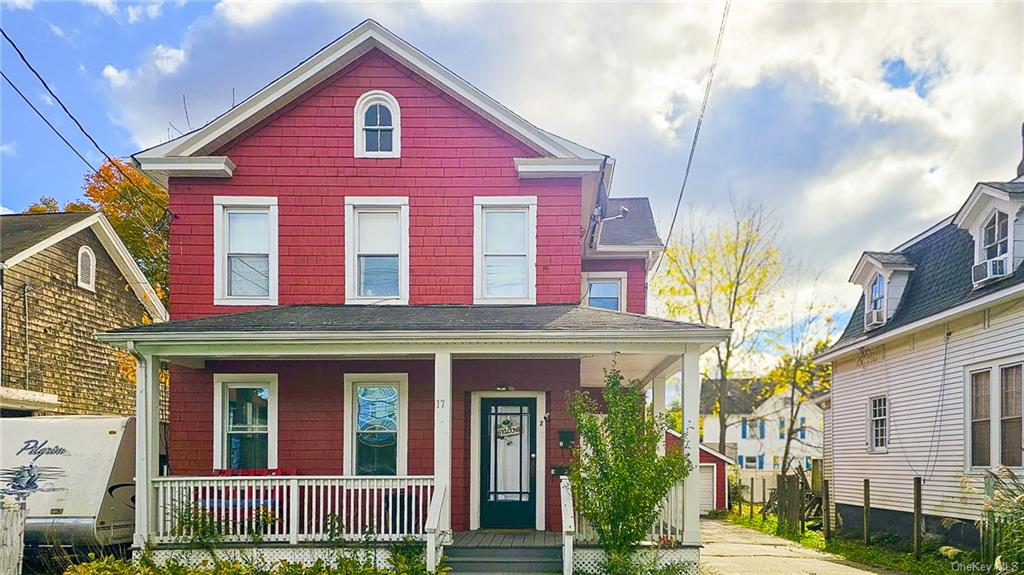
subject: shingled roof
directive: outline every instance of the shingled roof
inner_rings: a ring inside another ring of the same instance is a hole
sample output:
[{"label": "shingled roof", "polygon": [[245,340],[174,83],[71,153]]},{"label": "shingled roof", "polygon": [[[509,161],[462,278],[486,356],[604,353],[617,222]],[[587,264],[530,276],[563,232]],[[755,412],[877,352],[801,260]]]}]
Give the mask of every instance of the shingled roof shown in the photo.
[{"label": "shingled roof", "polygon": [[913,266],[913,264],[906,255],[900,252],[865,251],[864,254],[873,258],[883,265],[890,266]]},{"label": "shingled roof", "polygon": [[51,237],[68,227],[92,215],[94,212],[63,212],[59,213],[23,214],[11,214],[0,216],[0,261],[5,261]]},{"label": "shingled roof", "polygon": [[[910,273],[909,280],[895,314],[882,326],[872,330],[865,335],[869,339],[957,306],[1024,282],[1024,266],[1020,266],[1012,276],[975,290],[972,283],[971,268],[974,263],[974,240],[968,231],[960,229],[953,223],[949,223],[904,248],[898,253],[916,268]],[[864,313],[864,300],[862,295],[842,335],[832,349],[838,349],[854,341],[865,337],[863,317]],[[1017,184],[1011,183],[1001,185],[1020,186],[1024,193],[1024,183]]]},{"label": "shingled roof", "polygon": [[226,314],[117,329],[106,334],[218,333],[261,332],[291,333],[310,332],[411,332],[504,331],[543,331],[552,332],[595,331],[668,332],[697,329],[718,329],[698,324],[685,323],[639,315],[566,304],[530,305],[429,305],[391,306],[319,304],[274,307],[255,311]]},{"label": "shingled roof", "polygon": [[606,218],[619,214],[619,206],[625,207],[629,212],[626,217],[606,221],[602,226],[599,247],[634,246],[662,246],[648,198],[642,197],[630,197],[626,198],[612,197],[607,200]]}]

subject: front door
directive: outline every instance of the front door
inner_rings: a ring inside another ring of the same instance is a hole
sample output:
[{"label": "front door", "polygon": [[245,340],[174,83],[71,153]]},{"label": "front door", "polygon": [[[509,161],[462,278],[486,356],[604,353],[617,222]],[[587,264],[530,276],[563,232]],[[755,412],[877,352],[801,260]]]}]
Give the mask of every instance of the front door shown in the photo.
[{"label": "front door", "polygon": [[483,528],[531,529],[535,527],[536,511],[536,439],[535,434],[536,398],[481,398],[481,471],[480,523]]}]

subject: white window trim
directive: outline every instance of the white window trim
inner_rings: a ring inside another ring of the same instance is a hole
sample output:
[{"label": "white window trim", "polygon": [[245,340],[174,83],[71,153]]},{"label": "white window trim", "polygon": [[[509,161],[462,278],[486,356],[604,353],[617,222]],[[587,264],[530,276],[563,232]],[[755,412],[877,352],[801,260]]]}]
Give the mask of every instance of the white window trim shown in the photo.
[{"label": "white window trim", "polygon": [[619,309],[616,311],[626,312],[627,305],[627,290],[628,276],[627,272],[619,271],[606,271],[602,272],[584,272],[582,275],[582,283],[581,287],[582,293],[582,300],[589,307],[589,282],[592,280],[618,280],[620,288],[619,291]]},{"label": "white window trim", "polygon": [[[97,261],[94,251],[88,245],[82,245],[79,249],[76,261],[76,277],[78,286],[89,291],[95,292],[95,288]],[[83,282],[81,271],[81,260],[83,253],[88,254],[91,261],[89,277]]]},{"label": "white window trim", "polygon": [[[371,90],[361,95],[355,105],[353,113],[354,135],[354,156],[358,158],[401,158],[401,113],[399,104],[396,98],[388,92],[380,90]],[[366,108],[374,104],[383,104],[390,109],[392,117],[392,151],[379,152],[369,152],[365,150],[365,141],[363,134]]]},{"label": "white window trim", "polygon": [[1007,273],[1012,275],[1013,271],[1012,266],[1014,259],[1013,249],[1015,240],[1014,233],[1014,218],[1009,214],[1013,213],[1012,206],[1004,206],[1009,209],[1006,209],[1001,205],[989,209],[974,231],[975,245],[975,265],[983,263],[991,260],[985,257],[985,246],[984,231],[988,222],[996,212],[1003,213],[1007,218],[1007,252],[992,259],[993,260],[1006,258],[1007,262]]},{"label": "white window trim", "polygon": [[[409,204],[407,196],[364,197],[354,196],[345,198],[345,304],[409,305]],[[399,269],[399,295],[394,297],[363,297],[358,295],[358,269],[356,243],[357,232],[356,217],[359,210],[397,211],[399,214],[400,238]]]},{"label": "white window trim", "polygon": [[869,311],[875,311],[873,307],[874,300],[872,292],[874,285],[881,278],[881,307],[878,309],[886,313],[888,294],[888,279],[886,275],[880,271],[873,275],[869,284],[868,285],[868,306]]},{"label": "white window trim", "polygon": [[[537,196],[474,196],[474,304],[536,304],[537,264]],[[523,298],[484,298],[483,233],[483,209],[492,207],[501,208],[521,208],[527,210],[527,296]]]},{"label": "white window trim", "polygon": [[[871,454],[884,454],[888,452],[891,439],[891,401],[888,394],[869,396],[867,403],[866,423],[867,431],[867,451]],[[873,401],[878,399],[884,399],[886,408],[884,421],[885,425],[885,447],[876,447],[874,443],[874,419],[872,411],[872,405]]]},{"label": "white window trim", "polygon": [[354,388],[361,385],[374,385],[397,384],[399,390],[397,455],[396,476],[404,476],[408,474],[408,373],[345,373],[344,378],[343,422],[344,426],[343,471],[346,476],[356,476],[355,469],[355,411]]},{"label": "white window trim", "polygon": [[[964,427],[963,431],[964,447],[964,468],[966,472],[975,473],[981,473],[1001,467],[1001,435],[1002,412],[1001,379],[1000,368],[1007,367],[1024,363],[1024,354],[1008,356],[964,366],[964,411]],[[989,415],[990,459],[988,466],[972,466],[971,417],[971,374],[989,370],[989,394],[990,408]],[[1017,472],[1024,471],[1024,466],[1008,468]]]},{"label": "white window trim", "polygon": [[[247,306],[276,306],[278,302],[278,203],[276,197],[254,196],[214,196],[214,305]],[[264,298],[227,296],[227,240],[223,235],[227,231],[226,212],[232,209],[245,209],[243,208],[268,209],[269,245],[269,283],[268,296]]]},{"label": "white window trim", "polygon": [[268,469],[278,468],[278,375],[271,373],[215,373],[213,377],[214,383],[214,426],[213,469],[226,469],[225,457],[227,452],[225,444],[227,397],[226,390],[232,387],[265,387],[269,390],[268,407]]}]

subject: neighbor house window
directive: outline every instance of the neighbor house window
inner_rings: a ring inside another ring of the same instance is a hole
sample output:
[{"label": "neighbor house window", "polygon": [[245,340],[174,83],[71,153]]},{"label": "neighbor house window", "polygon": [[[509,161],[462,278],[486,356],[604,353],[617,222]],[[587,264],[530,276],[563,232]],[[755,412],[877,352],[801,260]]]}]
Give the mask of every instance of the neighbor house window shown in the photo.
[{"label": "neighbor house window", "polygon": [[583,287],[586,304],[591,307],[600,308],[616,311],[625,311],[627,276],[625,272],[588,272],[583,274],[584,282]]},{"label": "neighbor house window", "polygon": [[773,457],[773,469],[779,469],[781,464],[781,460],[780,456],[776,455],[774,456]]},{"label": "neighbor house window", "polygon": [[93,250],[87,246],[81,246],[78,252],[77,271],[77,284],[78,286],[91,291],[95,291],[96,267],[96,259]]},{"label": "neighbor house window", "polygon": [[408,304],[409,278],[409,218],[407,197],[347,197],[346,201],[345,250],[346,303],[381,303]]},{"label": "neighbor house window", "polygon": [[880,396],[869,399],[869,412],[868,416],[869,424],[869,436],[868,441],[870,451],[886,451],[888,446],[889,432],[889,413],[887,396]]},{"label": "neighbor house window", "polygon": [[885,290],[885,278],[880,274],[876,274],[870,286],[870,310],[880,310],[884,308]]},{"label": "neighbor house window", "polygon": [[786,422],[785,418],[780,418],[778,424],[778,439],[785,439],[786,433]]},{"label": "neighbor house window", "polygon": [[991,371],[987,369],[983,371],[972,372],[970,376],[970,404],[971,466],[989,466],[991,462],[990,452],[991,412],[990,394],[991,390]]},{"label": "neighbor house window", "polygon": [[536,303],[536,196],[524,196],[520,197],[475,197],[474,266],[475,282],[474,301],[478,303]]},{"label": "neighbor house window", "polygon": [[215,413],[214,422],[216,442],[214,452],[214,467],[220,469],[265,469],[277,467],[277,376],[273,374],[214,374],[215,399],[214,404]]},{"label": "neighbor house window", "polygon": [[1007,214],[996,210],[982,228],[982,241],[981,256],[982,261],[990,260],[1001,256],[1007,253],[1008,249],[1009,219]]},{"label": "neighbor house window", "polygon": [[215,305],[276,305],[278,281],[277,274],[278,257],[277,218],[277,199],[273,197],[244,197],[218,196],[214,198]]},{"label": "neighbor house window", "polygon": [[758,461],[757,457],[753,456],[747,456],[743,461],[743,468],[748,469],[758,469]]},{"label": "neighbor house window", "polygon": [[368,476],[406,475],[407,447],[407,398],[408,380],[406,374],[345,374],[345,431],[346,442],[344,458],[346,473]]},{"label": "neighbor house window", "polygon": [[1022,467],[1022,452],[1024,440],[1022,426],[1022,382],[1022,372],[1024,372],[1024,364],[1000,367],[1001,396],[1000,409],[1001,424],[1000,428],[1001,464],[1008,467]]},{"label": "neighbor house window", "polygon": [[799,422],[800,422],[799,433],[799,439],[806,439],[806,417],[800,417]]},{"label": "neighbor house window", "polygon": [[389,93],[377,89],[365,93],[358,100],[354,109],[355,141],[355,157],[400,158],[401,138],[401,116],[398,101]]}]

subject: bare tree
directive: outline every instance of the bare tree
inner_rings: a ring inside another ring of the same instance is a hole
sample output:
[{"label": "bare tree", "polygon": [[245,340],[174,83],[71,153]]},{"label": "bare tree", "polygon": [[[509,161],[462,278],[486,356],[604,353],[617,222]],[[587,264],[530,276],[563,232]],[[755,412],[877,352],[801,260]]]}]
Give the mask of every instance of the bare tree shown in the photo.
[{"label": "bare tree", "polygon": [[688,226],[675,238],[671,238],[665,257],[664,272],[653,279],[655,293],[662,298],[670,317],[731,329],[733,333],[715,349],[715,376],[708,381],[715,389],[716,404],[714,409],[718,417],[720,433],[718,449],[725,453],[726,431],[729,425],[730,392],[737,384],[733,377],[733,368],[740,357],[753,351],[762,335],[760,328],[766,323],[772,309],[772,295],[781,278],[782,266],[777,240],[779,220],[761,204],[747,202],[739,203],[734,200],[732,204],[731,221],[711,223],[707,217],[691,212]]}]

